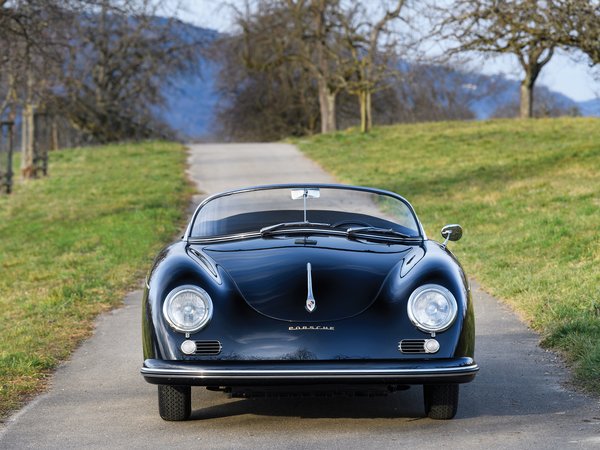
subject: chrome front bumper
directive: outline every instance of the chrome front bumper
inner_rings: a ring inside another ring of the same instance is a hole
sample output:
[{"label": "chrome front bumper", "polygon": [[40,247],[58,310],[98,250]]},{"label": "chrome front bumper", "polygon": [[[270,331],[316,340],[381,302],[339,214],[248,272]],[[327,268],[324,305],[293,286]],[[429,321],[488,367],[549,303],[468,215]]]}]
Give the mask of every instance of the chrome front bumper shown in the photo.
[{"label": "chrome front bumper", "polygon": [[304,385],[329,383],[358,384],[366,383],[373,384],[420,384],[443,383],[465,383],[473,380],[480,367],[471,358],[462,358],[407,361],[186,361],[168,361],[152,359],[145,360],[141,372],[147,382],[157,384],[214,386],[234,386]]}]

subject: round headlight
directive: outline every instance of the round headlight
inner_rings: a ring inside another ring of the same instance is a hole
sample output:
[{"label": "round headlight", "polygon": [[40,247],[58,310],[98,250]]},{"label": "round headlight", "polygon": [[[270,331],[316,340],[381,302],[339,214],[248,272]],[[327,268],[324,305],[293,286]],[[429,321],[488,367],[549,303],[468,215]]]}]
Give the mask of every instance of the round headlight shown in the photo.
[{"label": "round headlight", "polygon": [[176,330],[181,332],[188,333],[196,332],[205,326],[210,320],[212,316],[213,307],[211,299],[207,292],[197,286],[189,285],[183,285],[174,289],[168,294],[163,306],[163,314],[168,323]]},{"label": "round headlight", "polygon": [[451,326],[455,319],[457,314],[457,303],[454,297],[450,291],[442,286],[434,284],[427,284],[416,289],[411,295],[409,299],[407,309],[409,318],[414,325],[421,330],[427,332],[440,332],[445,330]]}]

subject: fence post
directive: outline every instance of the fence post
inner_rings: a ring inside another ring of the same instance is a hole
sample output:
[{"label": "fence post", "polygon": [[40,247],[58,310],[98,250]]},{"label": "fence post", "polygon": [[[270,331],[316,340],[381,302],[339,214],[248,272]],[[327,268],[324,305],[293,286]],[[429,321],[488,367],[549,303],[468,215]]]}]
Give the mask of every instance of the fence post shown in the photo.
[{"label": "fence post", "polygon": [[5,177],[4,185],[6,193],[9,194],[12,192],[13,174],[12,162],[13,152],[13,128],[14,122],[10,121],[4,121],[0,123],[0,131],[3,142],[4,138],[6,132],[7,148],[7,167]]},{"label": "fence post", "polygon": [[48,161],[49,151],[51,144],[51,131],[49,125],[49,117],[47,113],[44,113],[43,118],[44,129],[42,135],[43,142],[42,155],[41,154],[42,162],[42,172],[43,176],[47,176],[48,172]]},{"label": "fence post", "polygon": [[57,119],[56,114],[52,114],[51,117],[51,142],[50,149],[51,151],[55,151],[59,149],[59,137]]},{"label": "fence post", "polygon": [[48,149],[50,145],[50,139],[48,125],[48,117],[47,112],[43,111],[34,113],[34,140],[33,145],[34,149],[33,168],[34,175],[37,179],[40,170],[43,176],[47,176],[48,158]]}]

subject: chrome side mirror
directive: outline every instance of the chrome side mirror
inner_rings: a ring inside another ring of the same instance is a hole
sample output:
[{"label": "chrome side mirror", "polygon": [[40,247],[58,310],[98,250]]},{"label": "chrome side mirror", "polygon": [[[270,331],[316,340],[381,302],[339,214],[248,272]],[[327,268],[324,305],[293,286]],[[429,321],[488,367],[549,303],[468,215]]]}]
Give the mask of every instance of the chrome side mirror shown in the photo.
[{"label": "chrome side mirror", "polygon": [[462,227],[458,224],[450,224],[443,227],[441,231],[441,235],[445,240],[441,246],[446,247],[448,241],[457,241],[461,239],[463,232]]}]

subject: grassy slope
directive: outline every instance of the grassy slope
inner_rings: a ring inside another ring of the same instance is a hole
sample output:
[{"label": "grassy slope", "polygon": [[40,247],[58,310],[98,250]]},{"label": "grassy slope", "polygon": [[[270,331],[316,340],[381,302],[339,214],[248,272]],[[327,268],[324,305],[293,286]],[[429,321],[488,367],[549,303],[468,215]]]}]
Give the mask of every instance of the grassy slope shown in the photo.
[{"label": "grassy slope", "polygon": [[126,290],[138,284],[154,253],[179,230],[190,193],[184,174],[185,153],[180,145],[167,143],[145,143],[63,151],[51,153],[50,177],[18,185],[13,195],[0,197],[0,418],[29,395],[42,387],[47,373],[62,359],[66,358],[81,339],[91,333],[93,316],[120,303]]},{"label": "grassy slope", "polygon": [[430,237],[438,240],[440,227],[447,223],[461,223],[466,231],[463,240],[451,246],[465,266],[468,273],[476,277],[489,291],[510,303],[545,339],[545,344],[563,350],[574,363],[577,378],[593,391],[600,392],[600,243],[600,119],[551,119],[547,120],[432,123],[378,128],[370,135],[364,136],[353,130],[296,142],[300,148],[343,182],[381,187],[401,193],[413,203]]}]

